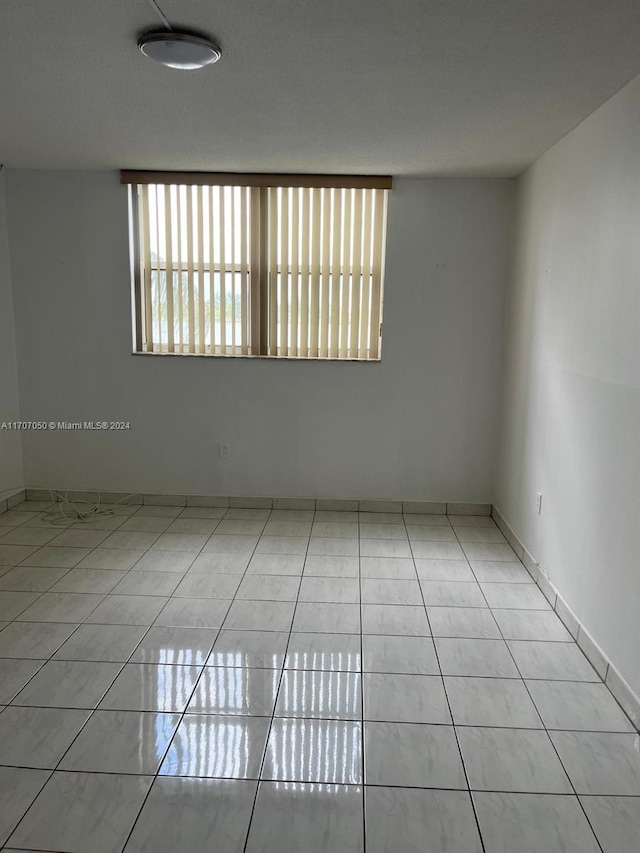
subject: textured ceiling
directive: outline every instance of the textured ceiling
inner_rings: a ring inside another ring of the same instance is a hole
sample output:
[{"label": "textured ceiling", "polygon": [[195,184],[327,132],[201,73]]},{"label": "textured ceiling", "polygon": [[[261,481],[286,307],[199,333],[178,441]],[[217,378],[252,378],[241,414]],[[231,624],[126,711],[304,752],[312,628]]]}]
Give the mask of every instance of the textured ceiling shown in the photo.
[{"label": "textured ceiling", "polygon": [[139,30],[160,24],[146,0],[0,0],[0,161],[11,167],[99,169],[113,168],[382,173],[422,175],[514,176],[640,71],[640,2],[636,0],[216,0],[157,0],[170,21],[211,33],[224,50],[220,63],[190,74],[165,68],[141,56],[134,43]]}]

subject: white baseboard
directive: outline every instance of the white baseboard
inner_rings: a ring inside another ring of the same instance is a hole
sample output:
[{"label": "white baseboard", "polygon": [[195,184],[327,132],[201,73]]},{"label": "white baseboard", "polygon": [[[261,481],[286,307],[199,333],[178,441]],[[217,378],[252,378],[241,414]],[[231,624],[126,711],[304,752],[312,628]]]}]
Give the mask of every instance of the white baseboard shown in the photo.
[{"label": "white baseboard", "polygon": [[527,570],[582,651],[638,731],[640,731],[640,698],[636,695],[605,654],[599,647],[563,599],[558,591],[548,578],[546,573],[518,539],[494,505],[491,513],[494,520],[511,546],[518,555]]},{"label": "white baseboard", "polygon": [[[448,502],[444,501],[421,501],[309,498],[193,495],[181,494],[133,494],[93,490],[56,490],[56,493],[70,500],[82,500],[95,501],[99,493],[102,502],[107,503],[121,502],[131,504],[244,508],[383,512],[388,513],[458,514],[491,515],[491,503]],[[26,495],[28,500],[51,500],[50,490],[26,488]]]}]

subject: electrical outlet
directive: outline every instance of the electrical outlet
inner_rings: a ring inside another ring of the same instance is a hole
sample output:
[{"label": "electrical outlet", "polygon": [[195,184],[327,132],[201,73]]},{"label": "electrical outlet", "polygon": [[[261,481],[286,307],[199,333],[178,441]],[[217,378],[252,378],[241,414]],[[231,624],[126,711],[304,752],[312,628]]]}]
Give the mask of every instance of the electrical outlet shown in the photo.
[{"label": "electrical outlet", "polygon": [[219,442],[219,458],[227,460],[231,458],[231,447],[229,443]]},{"label": "electrical outlet", "polygon": [[538,492],[536,494],[536,510],[539,515],[541,514],[542,510],[542,493]]}]

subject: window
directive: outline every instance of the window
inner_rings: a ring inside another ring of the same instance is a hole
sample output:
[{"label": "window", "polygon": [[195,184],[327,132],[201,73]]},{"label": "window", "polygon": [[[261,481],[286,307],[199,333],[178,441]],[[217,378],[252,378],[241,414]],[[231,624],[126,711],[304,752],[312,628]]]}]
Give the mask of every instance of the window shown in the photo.
[{"label": "window", "polygon": [[135,315],[135,351],[140,353],[379,360],[381,348],[384,250],[387,190],[391,187],[391,178],[136,172],[122,172],[121,181],[131,185],[130,198]]}]

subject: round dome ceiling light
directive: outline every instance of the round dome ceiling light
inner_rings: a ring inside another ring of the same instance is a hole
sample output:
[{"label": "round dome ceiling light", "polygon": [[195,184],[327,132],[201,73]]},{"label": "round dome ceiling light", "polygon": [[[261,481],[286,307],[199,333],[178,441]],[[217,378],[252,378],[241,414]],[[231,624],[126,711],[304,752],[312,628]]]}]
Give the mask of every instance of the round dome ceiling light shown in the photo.
[{"label": "round dome ceiling light", "polygon": [[218,46],[208,39],[203,37],[181,32],[163,30],[143,34],[138,40],[138,46],[144,55],[168,67],[184,70],[192,70],[202,68],[219,60],[221,56],[221,52]]}]

